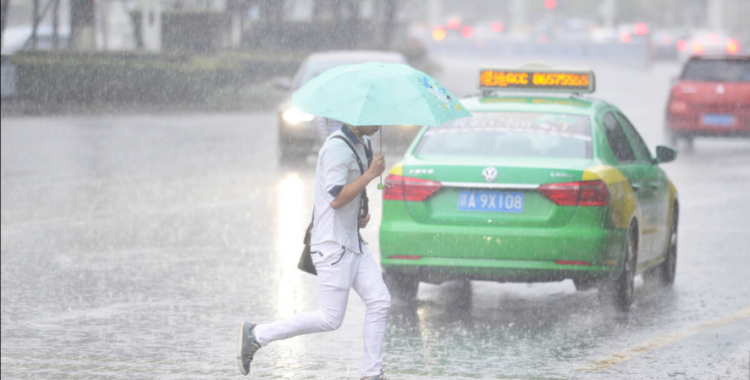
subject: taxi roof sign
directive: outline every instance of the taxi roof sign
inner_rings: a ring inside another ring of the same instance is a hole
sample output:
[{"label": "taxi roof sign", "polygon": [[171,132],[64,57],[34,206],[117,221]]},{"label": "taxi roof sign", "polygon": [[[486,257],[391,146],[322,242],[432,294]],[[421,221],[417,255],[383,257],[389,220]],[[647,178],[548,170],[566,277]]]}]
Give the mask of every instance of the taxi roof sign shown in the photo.
[{"label": "taxi roof sign", "polygon": [[527,91],[581,93],[593,93],[595,89],[595,76],[592,70],[533,68],[515,68],[511,69],[480,69],[480,90],[485,91],[507,90],[516,91]]}]

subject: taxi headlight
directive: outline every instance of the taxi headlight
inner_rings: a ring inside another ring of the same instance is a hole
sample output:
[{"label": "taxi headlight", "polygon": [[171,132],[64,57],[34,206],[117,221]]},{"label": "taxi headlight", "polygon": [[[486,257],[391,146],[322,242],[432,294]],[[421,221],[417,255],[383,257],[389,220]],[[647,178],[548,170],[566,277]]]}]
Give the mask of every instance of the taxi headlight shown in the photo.
[{"label": "taxi headlight", "polygon": [[314,115],[305,113],[295,108],[290,108],[282,113],[282,117],[285,122],[292,125],[301,123],[302,122],[308,122],[313,120],[315,116]]}]

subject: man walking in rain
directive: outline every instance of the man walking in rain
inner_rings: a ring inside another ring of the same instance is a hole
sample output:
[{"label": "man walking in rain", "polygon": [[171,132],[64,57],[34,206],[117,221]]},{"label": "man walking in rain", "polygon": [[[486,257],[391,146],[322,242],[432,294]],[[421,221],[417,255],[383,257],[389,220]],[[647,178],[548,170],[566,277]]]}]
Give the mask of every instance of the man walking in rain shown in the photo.
[{"label": "man walking in rain", "polygon": [[[382,347],[391,299],[378,267],[366,244],[359,235],[359,228],[364,228],[370,220],[370,215],[360,215],[362,193],[370,181],[380,176],[385,171],[385,161],[380,153],[373,160],[369,137],[379,130],[379,126],[352,126],[345,124],[341,129],[329,136],[319,153],[316,170],[314,215],[311,244],[311,253],[318,280],[319,309],[286,319],[264,324],[245,322],[240,326],[237,358],[240,371],[245,375],[249,373],[254,354],[262,347],[274,341],[305,334],[329,331],[339,328],[344,318],[350,289],[354,289],[366,305],[363,337],[364,345],[362,364],[362,379],[386,379],[381,370]],[[358,162],[370,164],[363,175]]]}]

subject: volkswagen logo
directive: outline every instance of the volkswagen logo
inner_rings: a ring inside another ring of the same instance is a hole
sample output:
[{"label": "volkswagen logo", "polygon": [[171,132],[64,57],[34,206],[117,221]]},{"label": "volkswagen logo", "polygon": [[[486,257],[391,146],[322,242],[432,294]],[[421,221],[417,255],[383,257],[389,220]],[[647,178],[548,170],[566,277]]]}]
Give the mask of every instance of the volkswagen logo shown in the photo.
[{"label": "volkswagen logo", "polygon": [[496,169],[492,167],[486,167],[482,172],[482,174],[484,178],[487,182],[492,182],[496,180],[498,175],[498,173]]}]

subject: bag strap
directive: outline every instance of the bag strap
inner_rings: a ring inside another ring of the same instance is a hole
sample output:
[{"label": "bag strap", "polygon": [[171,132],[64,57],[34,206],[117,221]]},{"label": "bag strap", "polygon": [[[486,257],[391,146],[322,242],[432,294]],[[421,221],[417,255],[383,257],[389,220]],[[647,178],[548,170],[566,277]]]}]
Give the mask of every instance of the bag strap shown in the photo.
[{"label": "bag strap", "polygon": [[347,144],[354,154],[360,170],[362,176],[364,174],[365,170],[362,162],[361,159],[353,146],[346,137],[338,135],[331,137],[334,138],[339,139],[343,141]]},{"label": "bag strap", "polygon": [[366,150],[366,154],[368,162],[368,169],[373,159],[373,155],[371,143],[371,140],[368,139],[368,145]]},{"label": "bag strap", "polygon": [[[369,200],[367,196],[366,187],[361,194],[361,200],[360,204],[359,217],[365,217],[369,212]],[[359,167],[362,176],[364,174],[365,170],[359,155],[349,140],[342,136],[341,135],[332,136],[345,142],[353,152]],[[359,242],[360,253],[362,250],[362,240],[361,236],[359,232],[359,224],[357,224],[358,244]],[[368,162],[369,165],[369,159]]]},{"label": "bag strap", "polygon": [[[356,151],[352,144],[347,140],[349,139],[339,135],[331,137],[334,138],[339,139],[345,142],[353,152],[359,167],[362,176],[365,172],[364,166],[359,155]],[[366,216],[369,212],[369,199],[367,196],[366,188],[365,190],[364,188],[361,194],[362,195],[360,208],[361,216]]]}]

